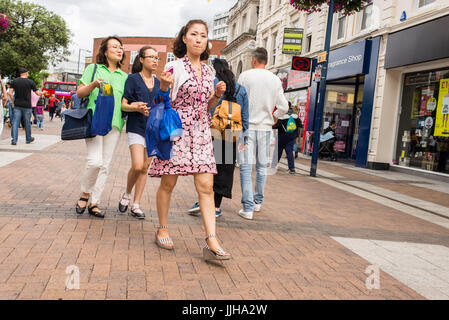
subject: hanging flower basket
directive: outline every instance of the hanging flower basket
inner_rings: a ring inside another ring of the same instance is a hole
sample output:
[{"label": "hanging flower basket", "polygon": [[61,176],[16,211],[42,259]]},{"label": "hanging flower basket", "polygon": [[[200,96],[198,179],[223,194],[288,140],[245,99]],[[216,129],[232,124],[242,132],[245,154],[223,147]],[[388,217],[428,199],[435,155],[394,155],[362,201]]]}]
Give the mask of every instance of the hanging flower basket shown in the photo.
[{"label": "hanging flower basket", "polygon": [[0,13],[0,33],[4,33],[8,30],[9,26],[9,23],[6,15],[2,13]]},{"label": "hanging flower basket", "polygon": [[[341,12],[347,15],[360,11],[364,5],[372,1],[373,0],[334,0],[334,12]],[[298,10],[303,11],[310,13],[315,12],[320,12],[322,5],[326,4],[328,5],[330,1],[328,0],[290,0],[291,5]]]}]

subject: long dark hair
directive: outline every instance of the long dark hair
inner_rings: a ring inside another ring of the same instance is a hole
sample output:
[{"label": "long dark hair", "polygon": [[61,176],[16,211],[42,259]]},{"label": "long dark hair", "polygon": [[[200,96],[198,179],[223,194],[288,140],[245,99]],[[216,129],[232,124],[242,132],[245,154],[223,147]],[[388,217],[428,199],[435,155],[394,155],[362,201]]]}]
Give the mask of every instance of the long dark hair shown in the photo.
[{"label": "long dark hair", "polygon": [[236,89],[235,90],[236,84],[235,77],[233,73],[230,69],[228,64],[226,60],[216,58],[213,62],[213,66],[216,72],[216,76],[220,81],[224,81],[226,84],[226,90],[224,94],[224,99],[235,102],[236,98],[234,97]]},{"label": "long dark hair", "polygon": [[142,62],[141,64],[140,58],[144,58],[145,54],[146,51],[151,49],[157,52],[154,48],[148,45],[147,46],[143,46],[139,51],[138,55],[136,57],[132,66],[132,73],[138,73],[142,71],[143,67]]},{"label": "long dark hair", "polygon": [[[108,48],[107,48],[109,40],[113,39],[117,40],[120,44],[122,46],[124,45],[118,36],[110,36],[102,40],[99,51],[96,57],[96,63],[106,65],[104,66],[109,67],[108,61],[105,54]],[[117,67],[120,68],[123,63],[125,59],[125,52],[123,51],[122,59],[118,62],[117,63]]]},{"label": "long dark hair", "polygon": [[[203,24],[206,28],[207,34],[208,32],[208,27],[206,22],[202,20],[196,19],[198,20],[191,20],[183,27],[182,27],[175,40],[173,44],[173,51],[174,55],[178,58],[182,58],[186,55],[187,51],[187,49],[186,45],[183,41],[183,35],[184,37],[187,33],[190,27],[195,24]],[[210,54],[209,41],[208,39],[205,51],[201,54],[200,59],[200,60],[205,61],[203,60],[208,60]]]}]

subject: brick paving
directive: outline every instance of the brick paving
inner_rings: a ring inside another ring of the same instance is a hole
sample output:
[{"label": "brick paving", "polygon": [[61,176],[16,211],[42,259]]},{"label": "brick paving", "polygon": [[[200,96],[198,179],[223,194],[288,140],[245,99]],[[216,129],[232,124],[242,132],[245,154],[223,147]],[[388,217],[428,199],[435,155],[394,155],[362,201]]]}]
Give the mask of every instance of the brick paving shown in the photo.
[{"label": "brick paving", "polygon": [[[125,186],[130,160],[126,137],[123,133],[114,157],[101,206],[107,212],[104,221],[86,215],[76,216],[74,205],[79,195],[80,177],[85,165],[86,149],[83,141],[60,142],[0,168],[0,299],[233,299],[239,300],[258,299],[422,299],[425,298],[382,270],[380,276],[380,289],[368,290],[365,284],[366,277],[365,270],[371,264],[330,237],[342,237],[436,244],[449,247],[449,234],[447,229],[396,210],[332,187],[302,174],[292,175],[281,173],[267,177],[266,198],[261,212],[256,213],[253,221],[244,220],[237,215],[240,205],[240,190],[238,168],[235,177],[234,197],[223,201],[223,216],[217,219],[217,234],[224,248],[233,254],[233,259],[222,263],[204,262],[202,258],[204,231],[201,218],[191,216],[185,213],[196,200],[192,177],[181,177],[173,194],[169,218],[169,230],[176,248],[171,252],[158,248],[154,243],[155,227],[158,223],[155,197],[159,179],[149,179],[140,205],[148,216],[143,222],[117,212],[118,200]],[[320,167],[349,179],[368,179],[378,181],[376,177],[322,163]],[[76,265],[80,271],[80,289],[71,291],[66,288],[66,267]],[[59,135],[61,123],[57,120],[46,124],[45,130],[39,134]],[[446,200],[438,200],[421,194],[420,198],[447,206]],[[9,139],[9,130],[5,128],[2,139]]]}]

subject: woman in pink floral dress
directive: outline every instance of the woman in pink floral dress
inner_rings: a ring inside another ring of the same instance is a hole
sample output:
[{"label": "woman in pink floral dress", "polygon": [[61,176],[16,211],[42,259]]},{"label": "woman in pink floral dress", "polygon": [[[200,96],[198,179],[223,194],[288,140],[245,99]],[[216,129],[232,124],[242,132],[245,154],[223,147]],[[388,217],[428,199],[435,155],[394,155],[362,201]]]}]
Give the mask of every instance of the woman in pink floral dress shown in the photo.
[{"label": "woman in pink floral dress", "polygon": [[179,113],[183,127],[183,135],[173,143],[171,159],[165,161],[154,159],[149,172],[150,177],[161,177],[161,182],[157,194],[157,207],[160,225],[155,237],[156,244],[165,249],[173,250],[173,240],[168,236],[167,223],[171,194],[176,184],[178,176],[193,175],[196,189],[198,194],[206,235],[206,243],[202,253],[206,260],[225,260],[231,258],[230,254],[221,249],[215,235],[215,210],[213,194],[213,175],[217,173],[209,121],[209,111],[219,100],[227,88],[224,82],[218,83],[214,93],[214,72],[212,68],[200,61],[208,59],[209,53],[207,24],[201,20],[192,20],[180,31],[174,43],[174,54],[179,59],[166,65],[166,72],[172,72],[174,81],[172,91],[173,108]]}]

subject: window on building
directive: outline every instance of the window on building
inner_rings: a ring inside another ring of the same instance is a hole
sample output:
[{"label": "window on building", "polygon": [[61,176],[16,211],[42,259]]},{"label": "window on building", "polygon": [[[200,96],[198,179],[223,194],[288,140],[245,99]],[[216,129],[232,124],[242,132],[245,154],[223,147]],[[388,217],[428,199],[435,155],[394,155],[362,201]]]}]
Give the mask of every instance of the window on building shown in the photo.
[{"label": "window on building", "polygon": [[272,63],[270,64],[275,65],[276,61],[277,47],[277,33],[274,33],[272,39]]},{"label": "window on building", "polygon": [[339,13],[338,20],[338,26],[337,39],[341,39],[345,37],[346,25],[346,16],[343,14]]},{"label": "window on building", "polygon": [[267,15],[270,15],[271,13],[272,5],[271,1],[272,3],[272,0],[268,0],[267,3]]},{"label": "window on building", "polygon": [[361,25],[361,30],[364,30],[368,28],[372,25],[373,4],[372,2],[371,2],[363,8],[361,14],[362,18]]},{"label": "window on building", "polygon": [[236,23],[234,23],[232,29],[232,37],[235,38],[237,33],[236,27]]},{"label": "window on building", "polygon": [[428,5],[435,2],[435,0],[419,0],[418,3],[418,7],[420,8]]},{"label": "window on building", "polygon": [[241,31],[241,33],[245,32],[246,28],[246,24],[247,16],[245,13],[242,18]]},{"label": "window on building", "polygon": [[213,61],[219,56],[215,55],[210,55],[208,60],[208,64],[211,65],[212,65]]},{"label": "window on building", "polygon": [[262,44],[263,42],[263,48],[267,49],[268,51],[267,47],[268,39],[266,38],[264,38]]},{"label": "window on building", "polygon": [[306,53],[311,51],[312,45],[312,36],[310,33],[308,36],[307,34],[306,40],[306,44],[305,48],[306,52],[305,50]]},{"label": "window on building", "polygon": [[135,59],[137,56],[139,52],[140,51],[131,51],[130,58],[130,62],[131,66],[133,64]]},{"label": "window on building", "polygon": [[311,33],[313,29],[313,25],[314,15],[313,13],[310,13],[307,18],[307,25],[306,27],[307,33]]},{"label": "window on building", "polygon": [[257,23],[259,20],[259,6],[256,7]]},{"label": "window on building", "polygon": [[167,63],[175,60],[175,57],[173,53],[172,52],[168,52],[167,55],[167,61],[166,61]]}]

